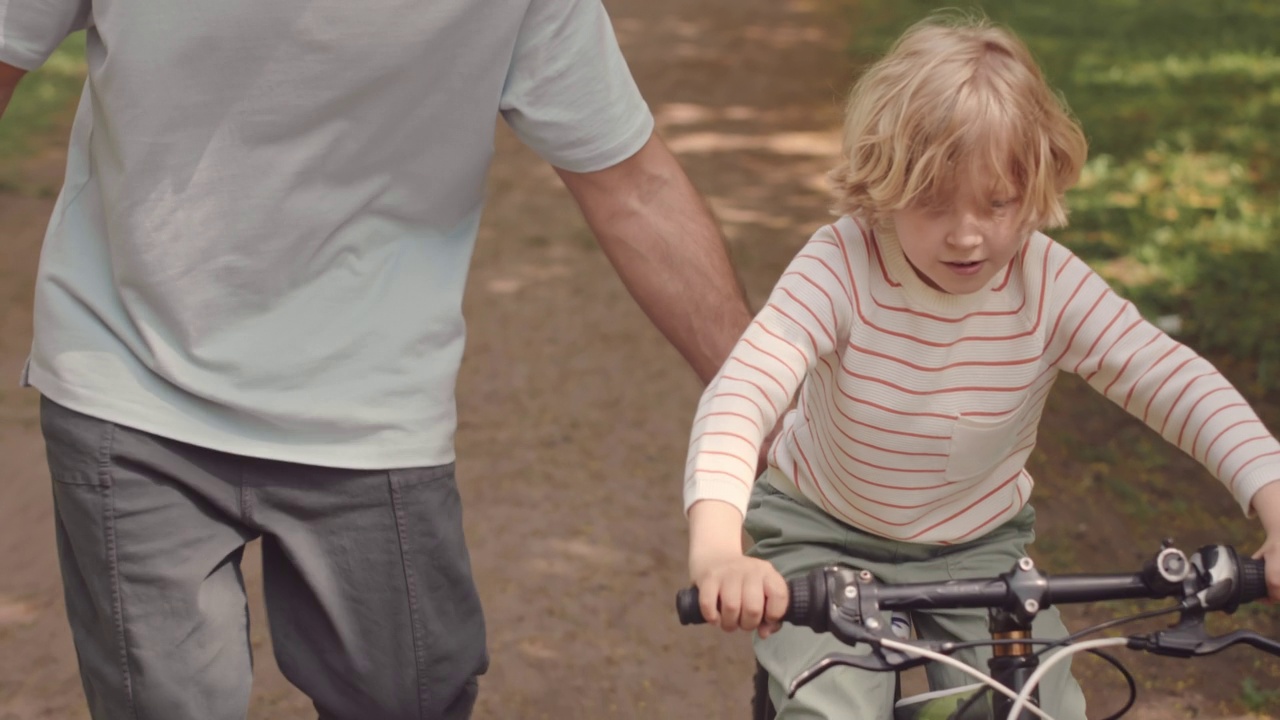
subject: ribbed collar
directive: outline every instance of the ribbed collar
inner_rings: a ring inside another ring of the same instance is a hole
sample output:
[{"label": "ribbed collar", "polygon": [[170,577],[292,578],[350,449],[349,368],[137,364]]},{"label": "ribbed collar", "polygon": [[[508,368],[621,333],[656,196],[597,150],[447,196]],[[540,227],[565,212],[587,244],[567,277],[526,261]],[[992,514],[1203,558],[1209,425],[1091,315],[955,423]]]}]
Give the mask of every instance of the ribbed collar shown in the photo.
[{"label": "ribbed collar", "polygon": [[1007,267],[996,273],[982,290],[966,294],[951,294],[934,289],[921,278],[905,256],[891,221],[874,226],[873,237],[890,278],[899,285],[902,293],[911,304],[948,316],[953,316],[975,311],[981,308],[993,299],[993,293],[998,293],[1004,288],[1009,271]]}]

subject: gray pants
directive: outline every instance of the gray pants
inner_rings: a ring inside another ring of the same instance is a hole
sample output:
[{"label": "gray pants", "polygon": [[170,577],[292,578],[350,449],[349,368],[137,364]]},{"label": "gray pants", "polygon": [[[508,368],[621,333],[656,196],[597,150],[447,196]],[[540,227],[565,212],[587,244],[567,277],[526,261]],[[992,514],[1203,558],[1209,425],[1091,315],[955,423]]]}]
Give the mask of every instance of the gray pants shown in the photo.
[{"label": "gray pants", "polygon": [[220,720],[246,717],[252,672],[246,597],[239,563],[246,543],[261,537],[265,596],[276,657],[283,674],[313,700],[321,718],[378,720],[468,718],[475,700],[478,677],[487,667],[483,621],[462,532],[460,504],[452,466],[374,472],[320,468],[230,455],[176,442],[83,415],[45,399],[40,414],[53,482],[56,532],[68,614],[90,711],[96,720]]},{"label": "gray pants", "polygon": [[[840,522],[806,500],[783,493],[771,485],[772,469],[756,483],[744,527],[755,543],[750,554],[767,560],[788,578],[828,564],[842,563],[871,571],[883,583],[909,583],[996,576],[1010,570],[1034,538],[1034,511],[1028,506],[1014,518],[976,541],[950,546],[934,546],[896,541],[864,533]],[[830,653],[864,654],[870,651],[865,644],[850,648],[830,634],[788,624],[765,640],[755,639],[756,657],[770,675],[770,693],[780,720],[864,718],[871,720],[892,717],[894,674],[842,667],[829,670],[788,699],[784,690],[791,680]],[[985,609],[913,612],[910,619],[919,636],[931,639],[964,641],[990,639]],[[1063,661],[1047,674],[1040,686],[1043,709],[1057,720],[1084,720],[1084,696],[1070,672],[1070,661]],[[972,677],[946,665],[929,663],[926,670],[931,690],[947,689],[976,682]],[[1055,607],[1039,613],[1032,626],[1036,638],[1053,639],[1068,635]],[[952,656],[986,673],[991,650],[985,647],[959,651]]]}]

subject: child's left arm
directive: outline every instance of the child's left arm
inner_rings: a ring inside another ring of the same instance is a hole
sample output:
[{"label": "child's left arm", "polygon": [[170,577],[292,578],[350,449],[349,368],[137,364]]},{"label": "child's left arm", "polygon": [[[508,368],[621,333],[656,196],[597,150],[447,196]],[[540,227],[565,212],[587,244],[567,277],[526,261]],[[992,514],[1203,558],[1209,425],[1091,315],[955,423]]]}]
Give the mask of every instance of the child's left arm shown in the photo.
[{"label": "child's left arm", "polygon": [[1257,513],[1267,537],[1257,556],[1267,558],[1267,579],[1270,597],[1280,602],[1280,444],[1243,397],[1212,364],[1144,319],[1133,305],[1116,294],[1107,283],[1079,259],[1064,253],[1056,281],[1048,319],[1052,327],[1046,349],[1058,368],[1080,374],[1090,385],[1199,461],[1228,487],[1247,514]]}]

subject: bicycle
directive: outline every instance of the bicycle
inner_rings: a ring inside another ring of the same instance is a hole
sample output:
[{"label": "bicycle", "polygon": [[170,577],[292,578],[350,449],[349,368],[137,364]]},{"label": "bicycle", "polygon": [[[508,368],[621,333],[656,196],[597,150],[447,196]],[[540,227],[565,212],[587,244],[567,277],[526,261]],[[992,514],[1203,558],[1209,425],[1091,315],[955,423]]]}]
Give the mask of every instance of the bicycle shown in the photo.
[{"label": "bicycle", "polygon": [[[936,718],[959,720],[1048,718],[1039,708],[1038,681],[1051,666],[1077,652],[1088,651],[1101,656],[1122,671],[1130,687],[1127,704],[1106,720],[1122,717],[1136,701],[1136,682],[1120,661],[1098,649],[1113,646],[1184,658],[1210,655],[1243,643],[1280,657],[1280,642],[1245,629],[1216,637],[1208,636],[1203,620],[1208,612],[1232,613],[1241,605],[1267,596],[1264,561],[1242,558],[1228,545],[1205,545],[1189,557],[1166,539],[1159,552],[1136,573],[1046,575],[1027,556],[1020,559],[1010,571],[996,577],[891,585],[878,582],[869,572],[838,564],[814,569],[804,576],[788,579],[789,603],[783,621],[833,634],[845,644],[870,643],[872,650],[868,655],[830,654],[795,678],[788,687],[789,697],[826,670],[842,665],[893,673],[934,661],[951,663],[979,680],[978,684],[896,700],[893,720]],[[988,607],[991,639],[964,643],[899,638],[883,619],[884,612]],[[1037,613],[1053,604],[1086,603],[1116,600],[1176,598],[1174,605],[1104,622],[1056,641],[1031,638],[1031,623]],[[1177,611],[1180,619],[1164,631],[1083,641],[1084,636],[1126,623]],[[959,649],[985,644],[993,647],[988,676],[947,656]],[[771,720],[774,716],[765,671],[757,663],[752,720]],[[677,592],[677,613],[683,625],[703,623],[696,586]],[[1063,649],[1040,664],[1041,656],[1055,648]],[[993,688],[995,700],[986,699]]]}]

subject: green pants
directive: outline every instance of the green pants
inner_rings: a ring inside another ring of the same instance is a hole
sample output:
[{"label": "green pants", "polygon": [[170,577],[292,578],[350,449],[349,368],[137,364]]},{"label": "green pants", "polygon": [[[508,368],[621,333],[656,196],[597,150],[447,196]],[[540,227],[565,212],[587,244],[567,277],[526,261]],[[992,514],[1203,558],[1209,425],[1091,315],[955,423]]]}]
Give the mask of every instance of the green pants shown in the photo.
[{"label": "green pants", "polygon": [[[868,570],[884,583],[908,583],[993,576],[1009,571],[1034,539],[1034,512],[1029,505],[1012,520],[977,540],[953,546],[936,546],[891,540],[859,531],[831,517],[814,504],[785,494],[770,484],[772,469],[756,483],[744,527],[755,543],[749,554],[770,561],[784,576],[792,577],[827,564],[841,563]],[[780,720],[821,719],[831,720],[891,718],[895,674],[840,666],[827,671],[788,700],[785,689],[793,678],[832,652],[864,654],[870,651],[864,644],[850,649],[828,633],[816,633],[806,628],[788,625],[765,640],[755,639],[756,658],[770,675],[770,693]],[[912,612],[911,619],[919,637],[940,640],[977,640],[990,638],[986,609]],[[1039,688],[1043,709],[1057,720],[1083,720],[1086,712],[1083,695],[1065,660],[1046,675]],[[948,666],[930,662],[926,667],[930,688],[936,690],[974,683],[976,679]],[[1055,607],[1038,614],[1032,629],[1037,638],[1060,638],[1068,634]],[[959,651],[952,656],[986,673],[989,647]]]}]

